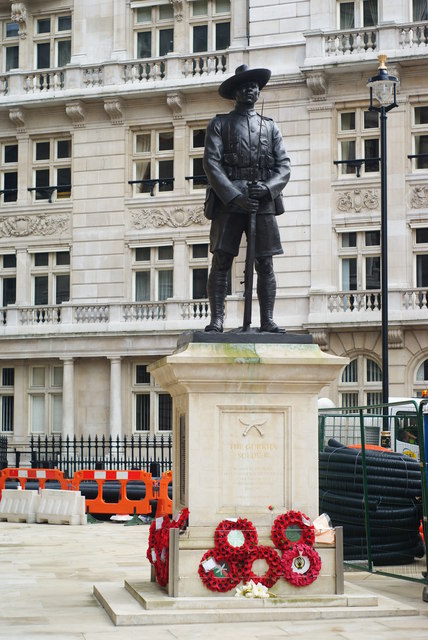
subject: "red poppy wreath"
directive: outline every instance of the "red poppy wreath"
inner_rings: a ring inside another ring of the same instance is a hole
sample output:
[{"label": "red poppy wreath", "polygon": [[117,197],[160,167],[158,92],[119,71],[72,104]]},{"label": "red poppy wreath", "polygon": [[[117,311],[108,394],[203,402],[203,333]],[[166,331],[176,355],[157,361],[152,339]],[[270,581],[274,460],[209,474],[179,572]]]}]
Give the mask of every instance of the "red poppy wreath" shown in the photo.
[{"label": "red poppy wreath", "polygon": [[174,521],[170,521],[169,516],[164,516],[159,527],[159,519],[155,519],[151,524],[149,532],[149,539],[147,553],[147,557],[149,561],[154,567],[157,581],[162,586],[166,586],[168,583],[169,559],[169,531],[172,527],[183,529],[189,516],[189,511],[186,507]]},{"label": "red poppy wreath", "polygon": [[315,533],[314,528],[309,518],[304,514],[298,511],[289,510],[287,513],[279,515],[275,520],[272,527],[271,534],[272,540],[275,546],[283,551],[291,548],[297,544],[303,544],[313,546],[315,539]]},{"label": "red poppy wreath", "polygon": [[238,585],[241,580],[237,564],[230,559],[222,556],[221,552],[215,549],[211,549],[204,554],[199,564],[198,573],[205,586],[212,591],[223,592],[229,591]]},{"label": "red poppy wreath", "polygon": [[321,569],[321,559],[318,553],[310,546],[303,544],[296,544],[291,550],[284,551],[281,562],[284,578],[293,585],[298,586],[306,586],[315,581],[318,576]]},{"label": "red poppy wreath", "polygon": [[[260,583],[270,589],[282,576],[282,572],[281,559],[276,550],[270,547],[264,546],[259,546],[252,551],[251,552],[249,562],[250,569],[247,578],[248,581],[252,579],[255,584]],[[268,571],[263,575],[257,575],[252,570],[253,563],[259,559],[265,560],[268,565]]]},{"label": "red poppy wreath", "polygon": [[249,553],[257,547],[258,541],[257,531],[254,525],[248,520],[244,518],[239,518],[235,521],[229,520],[224,520],[220,522],[215,531],[215,547],[221,557],[236,561],[245,563],[248,559]]}]

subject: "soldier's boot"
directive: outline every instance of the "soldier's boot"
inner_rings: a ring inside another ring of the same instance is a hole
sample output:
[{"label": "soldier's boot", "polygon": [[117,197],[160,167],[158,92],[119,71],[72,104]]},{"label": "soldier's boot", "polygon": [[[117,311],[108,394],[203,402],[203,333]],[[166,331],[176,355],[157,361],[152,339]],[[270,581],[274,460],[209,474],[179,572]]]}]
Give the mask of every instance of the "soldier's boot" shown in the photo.
[{"label": "soldier's boot", "polygon": [[276,294],[276,279],[273,271],[267,274],[261,273],[258,274],[257,285],[257,293],[260,309],[260,331],[272,333],[285,333],[285,330],[278,326],[273,320],[273,313]]},{"label": "soldier's boot", "polygon": [[205,331],[210,332],[215,332],[219,333],[223,332],[224,311],[224,307],[227,290],[227,271],[220,270],[212,268],[208,279],[207,290],[209,300],[211,317],[210,322],[205,328]]}]

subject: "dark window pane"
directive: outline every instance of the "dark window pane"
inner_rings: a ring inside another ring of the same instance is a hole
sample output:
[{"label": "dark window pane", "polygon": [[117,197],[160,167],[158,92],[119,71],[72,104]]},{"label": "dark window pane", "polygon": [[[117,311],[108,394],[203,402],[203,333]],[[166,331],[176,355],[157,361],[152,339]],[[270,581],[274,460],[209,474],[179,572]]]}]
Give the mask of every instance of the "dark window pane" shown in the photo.
[{"label": "dark window pane", "polygon": [[378,13],[377,0],[364,0],[363,5],[363,26],[368,27],[377,25],[378,21]]},{"label": "dark window pane", "polygon": [[71,15],[69,16],[63,16],[58,18],[58,31],[60,31],[71,30],[71,23],[72,25],[71,19]]},{"label": "dark window pane", "polygon": [[36,160],[48,160],[50,157],[50,143],[48,142],[37,142],[36,145]]},{"label": "dark window pane", "polygon": [[17,37],[19,33],[19,24],[15,22],[11,22],[6,24],[6,36],[7,38],[12,37]]},{"label": "dark window pane", "polygon": [[5,145],[4,148],[4,162],[7,163],[14,163],[18,161],[18,146],[17,144],[13,144],[11,145]]},{"label": "dark window pane", "polygon": [[355,112],[347,112],[341,114],[341,131],[351,131],[355,130]]},{"label": "dark window pane", "polygon": [[37,69],[50,68],[50,43],[38,43],[37,46]]},{"label": "dark window pane", "polygon": [[350,29],[354,28],[355,24],[354,19],[354,2],[340,3],[340,23],[339,28],[342,30]]},{"label": "dark window pane", "polygon": [[57,66],[62,67],[66,65],[70,62],[71,56],[71,40],[65,40],[63,41],[59,41],[57,47],[58,45],[57,55],[58,59],[57,60]]},{"label": "dark window pane", "polygon": [[34,279],[35,288],[34,293],[34,305],[48,305],[48,275],[45,276],[36,276]]},{"label": "dark window pane", "polygon": [[348,232],[341,234],[342,241],[341,246],[344,248],[352,247],[356,247],[357,245],[357,237],[356,232]]},{"label": "dark window pane", "polygon": [[69,274],[60,275],[56,276],[56,304],[60,304],[70,299],[70,278]]},{"label": "dark window pane", "polygon": [[11,70],[11,69],[15,69],[19,68],[19,46],[15,46],[11,47],[6,47],[6,56],[5,71],[7,72]]},{"label": "dark window pane", "polygon": [[170,5],[162,5],[160,6],[159,7],[159,19],[162,20],[172,20],[174,17],[174,11],[172,6]]},{"label": "dark window pane", "polygon": [[415,124],[417,125],[424,124],[428,124],[428,106],[422,106],[420,107],[415,107]]},{"label": "dark window pane", "polygon": [[381,369],[378,364],[374,361],[368,357],[366,364],[366,374],[367,382],[382,382],[382,373]]},{"label": "dark window pane", "polygon": [[158,427],[160,431],[172,430],[172,397],[168,394],[159,394],[158,399]]},{"label": "dark window pane", "polygon": [[150,271],[138,271],[135,275],[135,301],[142,302],[149,301],[151,296],[150,287]]},{"label": "dark window pane", "polygon": [[416,154],[425,154],[425,157],[421,158],[416,158],[416,169],[428,169],[428,135],[421,135],[415,137],[415,148]]},{"label": "dark window pane", "polygon": [[41,170],[36,170],[36,182],[35,186],[40,190],[35,191],[37,200],[44,199],[48,199],[49,195],[47,191],[42,188],[49,186],[49,169],[45,169]]},{"label": "dark window pane", "polygon": [[342,374],[342,383],[358,383],[358,362],[355,358],[346,366]]},{"label": "dark window pane", "polygon": [[50,20],[49,18],[47,19],[39,19],[37,22],[37,33],[41,34],[42,33],[49,33],[50,31]]},{"label": "dark window pane", "polygon": [[208,256],[208,244],[196,244],[192,245],[192,256],[194,259],[203,258],[207,258]]},{"label": "dark window pane", "polygon": [[34,256],[34,263],[36,267],[43,266],[48,266],[49,260],[49,255],[46,251],[41,253],[35,253]]},{"label": "dark window pane", "polygon": [[139,32],[137,35],[137,58],[148,58],[152,57],[151,32],[147,31],[148,32]]},{"label": "dark window pane", "polygon": [[416,229],[416,243],[428,243],[428,228],[418,228],[420,229]]},{"label": "dark window pane", "polygon": [[69,265],[70,263],[70,253],[71,252],[67,251],[56,252],[56,265]]},{"label": "dark window pane", "polygon": [[229,22],[225,23],[220,23],[216,24],[216,41],[215,50],[222,50],[228,48],[230,44],[230,23]]},{"label": "dark window pane", "polygon": [[373,257],[366,257],[366,288],[371,290],[376,289],[380,289],[380,256],[375,256]]},{"label": "dark window pane", "polygon": [[159,56],[163,56],[170,52],[172,52],[174,48],[174,31],[171,27],[171,29],[166,29],[160,30],[159,35]]},{"label": "dark window pane", "polygon": [[71,140],[61,140],[57,141],[57,157],[58,159],[65,158],[70,158],[71,156]]},{"label": "dark window pane", "polygon": [[172,130],[167,132],[160,132],[158,136],[158,139],[159,151],[169,150],[173,150],[174,146],[174,139]]},{"label": "dark window pane", "polygon": [[2,370],[2,386],[14,386],[14,368],[6,367],[5,366]]},{"label": "dark window pane", "polygon": [[379,246],[380,244],[380,232],[381,231],[378,230],[374,231],[367,231],[365,234],[365,245],[368,246]]},{"label": "dark window pane", "polygon": [[16,277],[11,277],[9,278],[3,278],[3,306],[6,306],[10,304],[15,304],[16,300]]},{"label": "dark window pane", "polygon": [[417,287],[428,287],[428,255],[426,254],[424,255],[417,255]]},{"label": "dark window pane", "polygon": [[158,300],[162,301],[172,297],[173,295],[173,270],[163,270],[158,272]]},{"label": "dark window pane", "polygon": [[423,21],[428,20],[428,5],[427,0],[413,0],[413,21]]},{"label": "dark window pane", "polygon": [[[173,168],[174,160],[165,160],[163,161],[159,161],[159,179],[164,179],[173,178]],[[173,191],[173,182],[172,180],[159,185],[159,191]]]},{"label": "dark window pane", "polygon": [[2,422],[1,426],[3,432],[13,432],[14,414],[14,396],[2,396]]},{"label": "dark window pane", "polygon": [[6,204],[6,202],[15,202],[17,199],[17,179],[18,175],[17,172],[4,173],[4,190],[12,190],[3,194],[3,200]]},{"label": "dark window pane", "polygon": [[202,52],[207,51],[208,47],[208,29],[207,25],[193,26],[193,52]]},{"label": "dark window pane", "polygon": [[135,260],[138,261],[150,261],[150,247],[140,247],[135,249]]},{"label": "dark window pane", "polygon": [[206,129],[196,129],[192,131],[193,135],[193,148],[203,148],[205,145],[205,141]]},{"label": "dark window pane", "polygon": [[192,270],[193,299],[200,299],[207,298],[207,288],[208,268],[199,268]]},{"label": "dark window pane", "polygon": [[150,394],[137,394],[136,397],[136,431],[150,431]]},{"label": "dark window pane", "polygon": [[364,156],[366,160],[365,167],[365,172],[379,172],[379,160],[367,160],[371,158],[379,158],[379,139],[366,139],[364,142]]},{"label": "dark window pane", "polygon": [[367,129],[374,128],[378,128],[379,126],[379,116],[378,112],[374,111],[365,111],[364,114],[364,128]]},{"label": "dark window pane", "polygon": [[150,382],[150,375],[147,370],[147,365],[136,365],[136,383],[139,384],[149,384]]},{"label": "dark window pane", "polygon": [[206,181],[200,177],[206,175],[204,170],[203,163],[203,158],[193,158],[193,188],[206,188]]},{"label": "dark window pane", "polygon": [[342,259],[342,291],[353,291],[357,289],[357,260],[354,258],[347,259]]},{"label": "dark window pane", "polygon": [[171,245],[169,246],[162,246],[158,248],[158,259],[161,260],[172,260],[173,258],[173,246]]},{"label": "dark window pane", "polygon": [[71,168],[63,168],[57,170],[57,184],[58,188],[57,191],[57,198],[66,198],[70,197],[71,191]]},{"label": "dark window pane", "polygon": [[14,254],[7,254],[3,255],[3,268],[16,268],[16,255]]}]

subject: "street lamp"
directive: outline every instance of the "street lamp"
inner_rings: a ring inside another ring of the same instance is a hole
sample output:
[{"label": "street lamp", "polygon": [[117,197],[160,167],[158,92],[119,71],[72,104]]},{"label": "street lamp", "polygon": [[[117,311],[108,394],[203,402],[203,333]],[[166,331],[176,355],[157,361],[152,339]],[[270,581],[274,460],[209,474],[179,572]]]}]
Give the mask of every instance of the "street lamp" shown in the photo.
[{"label": "street lamp", "polygon": [[[382,353],[382,403],[387,404],[389,399],[388,350],[388,275],[387,252],[387,135],[386,124],[387,118],[386,113],[398,105],[396,101],[396,92],[399,81],[397,77],[388,74],[386,66],[386,55],[382,54],[378,56],[379,61],[378,74],[368,80],[367,85],[370,89],[370,105],[369,110],[378,112],[380,116],[381,147],[380,152],[381,174],[381,311]],[[375,100],[379,106],[374,105]]]}]

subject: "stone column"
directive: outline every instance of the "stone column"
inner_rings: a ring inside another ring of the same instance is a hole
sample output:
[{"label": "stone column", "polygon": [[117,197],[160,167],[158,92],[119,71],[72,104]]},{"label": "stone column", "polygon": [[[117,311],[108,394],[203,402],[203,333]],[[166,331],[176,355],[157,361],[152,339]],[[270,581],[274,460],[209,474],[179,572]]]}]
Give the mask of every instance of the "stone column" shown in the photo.
[{"label": "stone column", "polygon": [[63,389],[62,412],[62,434],[63,438],[69,437],[70,439],[74,437],[75,433],[74,416],[74,359],[70,357],[71,358],[63,358]]},{"label": "stone column", "polygon": [[122,424],[121,385],[121,357],[109,357],[111,367],[110,372],[110,435],[114,440],[118,436],[122,439]]},{"label": "stone column", "polygon": [[174,264],[173,285],[174,299],[178,300],[189,299],[189,279],[182,276],[189,273],[188,264],[187,246],[184,239],[179,239],[174,242]]},{"label": "stone column", "polygon": [[26,249],[17,249],[16,254],[16,295],[17,293],[16,302],[17,305],[27,305],[31,303],[31,292],[30,269],[30,257]]},{"label": "stone column", "polygon": [[123,2],[123,0],[114,0],[113,31],[113,39],[112,60],[124,60],[127,58],[126,41],[126,35],[127,31],[126,26],[126,21],[127,3]]}]

